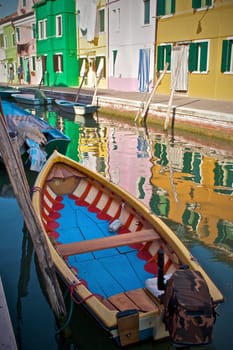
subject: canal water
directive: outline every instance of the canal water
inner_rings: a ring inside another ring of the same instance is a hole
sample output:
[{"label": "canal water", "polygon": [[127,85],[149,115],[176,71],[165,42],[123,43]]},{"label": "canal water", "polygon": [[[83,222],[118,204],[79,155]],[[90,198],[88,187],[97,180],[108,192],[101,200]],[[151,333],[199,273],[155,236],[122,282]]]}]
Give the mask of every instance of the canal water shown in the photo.
[{"label": "canal water", "polygon": [[[67,150],[67,155],[103,175],[110,181],[119,185],[143,202],[155,215],[159,215],[176,233],[200,262],[210,276],[218,286],[224,295],[225,301],[218,309],[219,315],[215,323],[213,344],[205,348],[209,350],[224,350],[233,346],[232,322],[233,302],[233,160],[232,143],[224,144],[207,138],[200,140],[195,136],[172,134],[165,135],[159,130],[141,127],[119,121],[115,121],[100,115],[86,118],[61,115],[51,107],[51,110],[39,110],[35,112],[71,137],[71,142]],[[25,228],[19,207],[13,193],[4,166],[0,163],[0,215],[1,233],[0,256],[0,273],[5,290],[11,317],[19,349],[28,350],[78,349],[86,350],[95,349],[108,350],[119,349],[108,336],[82,308],[71,305],[65,289],[63,294],[66,299],[69,318],[69,327],[63,335],[57,326],[47,300],[41,281],[37,263],[32,244]],[[157,345],[151,341],[146,343],[129,346],[131,350],[174,349],[169,341]],[[36,177],[36,173],[29,171],[26,164],[26,174],[31,187]]]}]

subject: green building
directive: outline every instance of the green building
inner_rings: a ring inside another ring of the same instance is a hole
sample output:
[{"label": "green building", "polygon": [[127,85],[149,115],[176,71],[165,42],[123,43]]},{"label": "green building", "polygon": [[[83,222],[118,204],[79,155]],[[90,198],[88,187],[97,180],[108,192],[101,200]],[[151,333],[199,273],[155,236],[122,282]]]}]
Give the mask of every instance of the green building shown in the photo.
[{"label": "green building", "polygon": [[[17,82],[17,58],[16,41],[14,28],[12,24],[12,20],[15,14],[0,20],[0,81],[8,83],[13,83]],[[10,75],[10,70],[12,72]]]},{"label": "green building", "polygon": [[51,86],[78,86],[78,71],[77,48],[76,12],[76,0],[42,0],[35,3],[34,8],[36,17],[37,39],[37,56],[41,62],[41,67],[44,85]]}]

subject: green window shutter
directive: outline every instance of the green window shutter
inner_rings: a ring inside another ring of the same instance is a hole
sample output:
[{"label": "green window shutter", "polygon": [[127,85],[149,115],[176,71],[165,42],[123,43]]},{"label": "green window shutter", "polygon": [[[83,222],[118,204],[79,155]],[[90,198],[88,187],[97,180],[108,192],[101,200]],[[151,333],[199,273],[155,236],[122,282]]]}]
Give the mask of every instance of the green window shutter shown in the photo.
[{"label": "green window shutter", "polygon": [[163,16],[165,13],[165,1],[163,0],[158,0],[157,3],[157,16]]},{"label": "green window shutter", "polygon": [[160,45],[162,46],[158,46],[158,51],[157,66],[157,70],[160,71],[164,69],[164,46]]},{"label": "green window shutter", "polygon": [[221,68],[221,72],[226,72],[230,70],[230,66],[231,48],[231,44],[230,40],[223,40],[222,51],[222,57]]},{"label": "green window shutter", "polygon": [[97,67],[98,67],[100,61],[100,57],[98,55],[95,59],[96,68]]},{"label": "green window shutter", "polygon": [[53,55],[53,62],[54,72],[58,71],[58,59],[57,55]]},{"label": "green window shutter", "polygon": [[212,0],[206,0],[206,6],[211,6],[212,4]]},{"label": "green window shutter", "polygon": [[175,9],[176,1],[174,0],[170,0],[172,1],[171,4],[171,13],[174,14],[175,13]]},{"label": "green window shutter", "polygon": [[150,0],[146,0],[145,2],[144,0],[144,24],[149,24],[150,22]]},{"label": "green window shutter", "polygon": [[112,52],[113,58],[113,77],[115,74],[115,64],[118,51],[117,50],[113,50]]},{"label": "green window shutter", "polygon": [[207,70],[207,60],[208,46],[208,42],[204,42],[200,43],[201,50],[200,65],[200,71],[202,72]]},{"label": "green window shutter", "polygon": [[32,34],[33,38],[36,38],[36,26],[33,22],[32,27]]},{"label": "green window shutter", "polygon": [[116,50],[114,50],[112,51],[113,55],[113,63],[115,64],[118,51]]},{"label": "green window shutter", "polygon": [[192,0],[192,8],[196,9],[201,7],[201,0]]},{"label": "green window shutter", "polygon": [[198,51],[197,52],[198,47],[197,49],[197,44],[195,43],[191,43],[189,47],[189,71],[192,71],[190,72],[197,70],[197,53]]},{"label": "green window shutter", "polygon": [[0,34],[0,48],[3,48],[4,47],[4,43],[3,34]]},{"label": "green window shutter", "polygon": [[102,9],[100,10],[99,11],[99,30],[100,32],[104,32],[105,30],[105,21],[104,23],[105,19],[105,11],[106,10]]},{"label": "green window shutter", "polygon": [[166,45],[166,63],[169,63],[167,70],[170,70],[171,68],[171,45]]},{"label": "green window shutter", "polygon": [[106,58],[104,57],[103,56],[104,60],[104,64],[102,74],[103,77],[106,78]]}]

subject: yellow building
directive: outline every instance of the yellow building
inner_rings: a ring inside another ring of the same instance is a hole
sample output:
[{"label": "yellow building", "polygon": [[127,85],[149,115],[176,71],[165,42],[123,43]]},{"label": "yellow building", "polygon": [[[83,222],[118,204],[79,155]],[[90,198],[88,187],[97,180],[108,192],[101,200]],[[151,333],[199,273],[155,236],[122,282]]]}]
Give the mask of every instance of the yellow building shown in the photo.
[{"label": "yellow building", "polygon": [[81,1],[77,1],[78,44],[78,56],[80,69],[79,70],[79,82],[85,87],[94,87],[98,84],[100,88],[107,88],[106,70],[107,64],[106,60],[107,54],[107,41],[106,37],[107,27],[107,15],[106,0],[101,0],[89,2]]},{"label": "yellow building", "polygon": [[157,74],[162,71],[166,62],[169,63],[168,70],[161,84],[158,89],[159,93],[169,94],[172,88],[176,92],[183,93],[195,97],[226,100],[233,100],[233,0],[158,0],[157,15],[157,27],[155,43],[156,47],[156,66]]}]

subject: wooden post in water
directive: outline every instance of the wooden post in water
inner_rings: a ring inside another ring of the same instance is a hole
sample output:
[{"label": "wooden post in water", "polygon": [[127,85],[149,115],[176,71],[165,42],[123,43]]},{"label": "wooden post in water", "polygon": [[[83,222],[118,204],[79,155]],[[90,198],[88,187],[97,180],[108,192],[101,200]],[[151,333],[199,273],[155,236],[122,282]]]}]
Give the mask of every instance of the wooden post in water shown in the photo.
[{"label": "wooden post in water", "polygon": [[99,74],[99,76],[97,80],[96,86],[94,92],[92,100],[92,104],[95,104],[96,102],[96,98],[98,86],[102,77],[103,68],[102,68]]},{"label": "wooden post in water", "polygon": [[31,236],[32,240],[38,259],[42,275],[44,280],[46,291],[50,301],[51,306],[58,320],[66,316],[66,311],[64,301],[56,275],[54,267],[47,244],[46,238],[43,233],[43,229],[32,205],[29,187],[24,170],[19,148],[18,143],[17,136],[12,139],[10,139],[7,129],[0,98],[0,151],[6,167],[14,192],[16,198],[20,207],[26,226]]},{"label": "wooden post in water", "polygon": [[86,77],[86,71],[82,78],[81,83],[79,87],[76,95],[75,102],[79,101],[78,100],[81,89]]},{"label": "wooden post in water", "polygon": [[[148,99],[142,112],[140,118],[141,116],[141,119],[145,118],[147,114],[152,98],[156,91],[167,70],[168,66],[168,63],[166,63],[164,67],[164,69],[162,73],[160,75]],[[135,120],[136,122],[136,117]]]},{"label": "wooden post in water", "polygon": [[169,123],[170,116],[172,107],[172,104],[176,87],[180,71],[180,66],[182,62],[182,53],[180,53],[180,54],[177,65],[175,73],[175,75],[172,87],[168,104],[168,107],[166,116],[164,124],[164,131],[168,131],[167,130]]},{"label": "wooden post in water", "polygon": [[168,127],[171,111],[172,104],[175,90],[176,89],[172,88],[171,93],[169,98],[168,107],[165,120],[164,125],[164,131],[166,131]]}]

